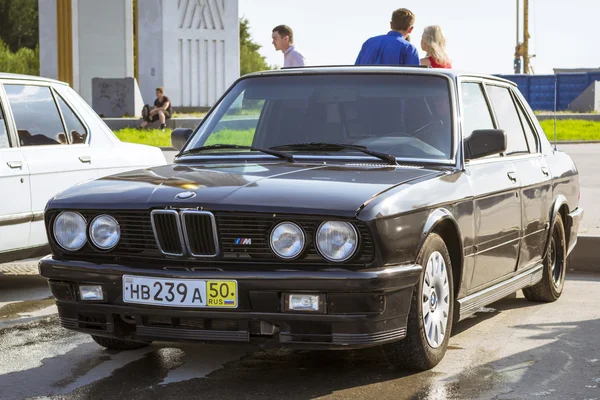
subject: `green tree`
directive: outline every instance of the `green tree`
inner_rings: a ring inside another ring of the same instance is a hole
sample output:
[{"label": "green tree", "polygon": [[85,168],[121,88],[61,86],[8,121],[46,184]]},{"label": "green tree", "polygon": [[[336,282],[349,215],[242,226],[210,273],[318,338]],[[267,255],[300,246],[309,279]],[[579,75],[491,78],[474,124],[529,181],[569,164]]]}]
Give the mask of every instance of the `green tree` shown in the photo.
[{"label": "green tree", "polygon": [[32,75],[39,75],[39,47],[37,47],[33,50],[22,46],[18,51],[14,52],[11,51],[7,44],[0,40],[0,72],[5,72]]},{"label": "green tree", "polygon": [[6,43],[12,52],[16,53],[22,48],[28,48],[33,50],[38,46],[39,40],[38,11],[38,0],[0,0],[0,39]]},{"label": "green tree", "polygon": [[253,41],[249,29],[249,21],[245,18],[241,18],[240,21],[239,31],[240,37],[240,73],[243,75],[257,71],[274,69],[267,64],[264,56],[259,53],[261,46]]}]

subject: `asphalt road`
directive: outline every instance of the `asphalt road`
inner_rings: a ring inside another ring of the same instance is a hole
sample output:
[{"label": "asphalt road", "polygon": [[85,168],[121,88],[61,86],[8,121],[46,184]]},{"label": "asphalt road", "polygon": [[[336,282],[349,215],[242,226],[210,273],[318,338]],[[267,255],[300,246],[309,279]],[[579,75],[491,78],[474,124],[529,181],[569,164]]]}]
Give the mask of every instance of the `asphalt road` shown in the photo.
[{"label": "asphalt road", "polygon": [[600,348],[597,340],[600,329],[600,298],[596,297],[600,276],[569,275],[563,296],[553,304],[533,304],[523,299],[521,294],[507,298],[483,310],[471,318],[456,325],[445,360],[431,371],[419,373],[390,369],[377,349],[354,352],[306,352],[286,350],[265,351],[246,345],[213,346],[190,344],[157,343],[147,348],[130,352],[105,351],[85,335],[74,333],[59,327],[55,309],[44,281],[36,276],[6,276],[0,278],[0,398],[5,399],[199,399],[310,399],[315,398],[360,399],[368,398],[389,399],[600,399]]},{"label": "asphalt road", "polygon": [[[584,209],[584,218],[579,233],[583,234],[600,235],[600,208],[595,207],[594,199],[600,199],[600,144],[558,144],[558,150],[568,153],[574,160],[579,170],[580,175],[581,195],[581,205]],[[163,151],[166,157],[168,162],[172,162],[176,151]]]}]

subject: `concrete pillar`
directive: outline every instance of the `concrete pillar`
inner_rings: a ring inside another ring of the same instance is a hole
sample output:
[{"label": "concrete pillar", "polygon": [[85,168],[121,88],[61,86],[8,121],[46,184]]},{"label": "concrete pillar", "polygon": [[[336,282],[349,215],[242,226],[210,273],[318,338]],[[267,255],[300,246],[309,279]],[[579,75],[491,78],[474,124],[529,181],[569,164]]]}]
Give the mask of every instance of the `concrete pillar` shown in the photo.
[{"label": "concrete pillar", "polygon": [[73,47],[78,49],[78,57],[73,57],[74,63],[78,63],[78,75],[79,93],[88,103],[92,105],[92,78],[120,78],[133,77],[133,11],[132,0],[79,0],[77,15],[73,9],[73,12],[78,18],[78,32]]},{"label": "concrete pillar", "polygon": [[58,79],[58,55],[57,32],[57,0],[38,0],[39,14],[39,33],[40,39],[39,43],[40,63],[40,75],[47,78]]},{"label": "concrete pillar", "polygon": [[138,0],[138,69],[139,79],[138,83],[144,102],[152,105],[155,97],[155,88],[163,85],[164,82],[163,69],[163,0]]},{"label": "concrete pillar", "polygon": [[238,0],[139,0],[139,51],[139,83],[145,103],[152,103],[155,97],[154,90],[157,86],[164,86],[166,95],[171,99],[173,106],[180,110],[188,108],[211,107],[240,74],[239,57],[239,39]]},{"label": "concrete pillar", "polygon": [[[239,57],[239,39],[238,0],[138,0],[138,81],[144,101],[151,104],[154,100],[156,87],[163,86],[172,103],[178,110],[212,106],[240,74]],[[92,104],[92,78],[134,78],[134,61],[133,0],[39,0],[40,62],[41,75],[55,79],[64,76],[88,103]],[[62,11],[70,5],[69,13]]]}]

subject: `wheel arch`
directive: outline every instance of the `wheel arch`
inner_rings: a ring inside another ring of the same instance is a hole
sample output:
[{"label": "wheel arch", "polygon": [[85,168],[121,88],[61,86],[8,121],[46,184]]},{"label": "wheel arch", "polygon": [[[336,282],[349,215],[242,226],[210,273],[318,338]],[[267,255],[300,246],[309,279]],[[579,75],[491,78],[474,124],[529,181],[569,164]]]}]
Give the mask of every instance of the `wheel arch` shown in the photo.
[{"label": "wheel arch", "polygon": [[420,253],[427,238],[430,234],[435,233],[439,235],[446,245],[449,254],[452,267],[454,290],[454,297],[458,296],[463,277],[463,263],[464,257],[462,236],[458,225],[453,215],[447,209],[439,208],[430,213],[422,231],[417,254]]},{"label": "wheel arch", "polygon": [[565,229],[565,237],[566,243],[569,243],[570,237],[570,230],[568,224],[569,223],[568,219],[569,209],[568,202],[565,196],[561,194],[557,196],[555,200],[551,211],[549,228],[546,236],[546,240],[542,257],[542,259],[546,257],[548,250],[549,250],[550,240],[554,227],[556,220],[556,216],[559,215],[561,216]]}]

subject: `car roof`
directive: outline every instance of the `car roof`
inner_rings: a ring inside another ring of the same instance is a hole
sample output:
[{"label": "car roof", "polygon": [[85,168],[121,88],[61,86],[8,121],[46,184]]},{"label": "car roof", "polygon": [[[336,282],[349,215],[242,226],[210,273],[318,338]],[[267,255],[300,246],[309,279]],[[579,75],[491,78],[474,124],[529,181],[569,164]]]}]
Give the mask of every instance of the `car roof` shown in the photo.
[{"label": "car roof", "polygon": [[64,85],[68,85],[67,83],[63,82],[53,79],[37,76],[8,73],[0,72],[0,80],[27,80],[39,82],[50,83]]},{"label": "car roof", "polygon": [[252,76],[259,75],[264,76],[277,75],[316,74],[333,74],[356,73],[395,73],[404,74],[445,75],[453,79],[461,77],[479,78],[497,81],[516,86],[515,82],[492,75],[453,69],[431,68],[423,66],[367,65],[325,65],[323,66],[309,66],[284,68],[276,70],[268,70],[251,73],[245,76]]}]

